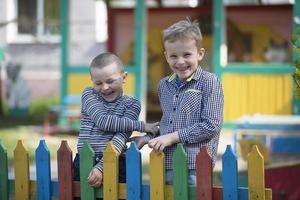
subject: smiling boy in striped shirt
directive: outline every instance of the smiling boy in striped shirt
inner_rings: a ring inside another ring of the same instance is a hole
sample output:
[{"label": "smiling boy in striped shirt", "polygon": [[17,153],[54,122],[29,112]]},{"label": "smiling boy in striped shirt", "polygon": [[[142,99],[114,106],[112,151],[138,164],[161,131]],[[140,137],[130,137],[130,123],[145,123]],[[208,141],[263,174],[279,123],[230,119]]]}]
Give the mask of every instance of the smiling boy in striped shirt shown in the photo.
[{"label": "smiling boy in striped shirt", "polygon": [[[123,94],[123,84],[126,80],[127,74],[123,69],[123,65],[120,59],[115,55],[111,53],[102,53],[94,58],[90,65],[90,71],[91,79],[93,83],[93,87],[88,87],[83,91],[81,99],[81,112],[80,127],[77,147],[78,153],[82,149],[85,142],[88,142],[94,150],[96,157],[96,165],[91,171],[87,180],[90,185],[94,187],[98,187],[102,184],[103,170],[103,164],[102,153],[110,140],[119,154],[119,182],[126,182],[126,166],[124,153],[127,148],[126,144],[133,131],[145,132],[154,135],[158,133],[158,123],[145,123],[138,120],[141,108],[140,102],[136,98],[129,96]],[[76,154],[73,164],[74,179],[79,181],[79,154]]]}]

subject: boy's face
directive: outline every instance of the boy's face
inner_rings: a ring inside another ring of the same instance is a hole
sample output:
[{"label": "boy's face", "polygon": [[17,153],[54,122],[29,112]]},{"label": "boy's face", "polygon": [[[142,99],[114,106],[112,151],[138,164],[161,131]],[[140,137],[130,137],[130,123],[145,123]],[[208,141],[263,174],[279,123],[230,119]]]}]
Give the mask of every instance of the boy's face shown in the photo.
[{"label": "boy's face", "polygon": [[113,101],[121,95],[122,95],[123,90],[122,86],[127,76],[127,72],[122,72],[119,66],[115,63],[112,63],[100,69],[95,67],[91,68],[91,77],[93,84],[93,86],[94,90],[98,92],[107,102],[111,102]]},{"label": "boy's face", "polygon": [[181,80],[186,80],[195,72],[197,68],[199,63],[203,58],[205,50],[202,48],[198,49],[196,45],[196,41],[192,39],[180,39],[173,42],[167,41],[166,40],[164,44],[165,50],[165,56],[168,63],[173,72],[176,73],[177,77]]}]

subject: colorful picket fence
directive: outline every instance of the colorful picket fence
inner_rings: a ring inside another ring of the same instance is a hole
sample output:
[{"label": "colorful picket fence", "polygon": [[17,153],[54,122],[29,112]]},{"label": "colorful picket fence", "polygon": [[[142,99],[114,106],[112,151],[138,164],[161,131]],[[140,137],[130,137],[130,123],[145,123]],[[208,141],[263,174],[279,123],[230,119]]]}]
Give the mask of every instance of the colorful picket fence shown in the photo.
[{"label": "colorful picket fence", "polygon": [[106,200],[126,199],[135,200],[188,200],[186,199],[195,200],[235,200],[239,199],[246,200],[268,200],[272,199],[272,194],[271,189],[264,188],[264,166],[263,157],[255,145],[248,157],[248,188],[242,187],[238,187],[238,173],[237,158],[229,144],[222,158],[222,171],[223,187],[213,187],[213,176],[212,161],[205,145],[201,150],[197,157],[197,186],[188,186],[188,180],[187,157],[182,144],[178,144],[173,157],[174,185],[165,185],[164,164],[164,153],[158,154],[153,151],[150,154],[150,184],[142,184],[142,176],[141,153],[136,147],[135,143],[131,143],[130,147],[126,153],[127,175],[127,183],[118,183],[118,157],[111,141],[103,155],[104,159],[104,182],[103,187],[97,188],[93,188],[88,185],[86,178],[93,167],[95,154],[89,144],[85,144],[80,154],[80,182],[72,181],[72,153],[66,141],[62,141],[60,147],[57,152],[57,161],[58,181],[51,180],[50,157],[49,151],[44,140],[41,140],[35,152],[36,164],[36,181],[30,180],[29,173],[29,165],[28,152],[25,148],[21,140],[19,140],[14,151],[15,171],[15,180],[8,180],[7,149],[0,143],[0,199],[5,200],[9,199],[9,195],[14,193],[17,200],[31,199],[48,200],[57,198],[61,200],[70,200],[74,197],[80,197],[84,200],[93,200],[97,198],[102,197]]}]

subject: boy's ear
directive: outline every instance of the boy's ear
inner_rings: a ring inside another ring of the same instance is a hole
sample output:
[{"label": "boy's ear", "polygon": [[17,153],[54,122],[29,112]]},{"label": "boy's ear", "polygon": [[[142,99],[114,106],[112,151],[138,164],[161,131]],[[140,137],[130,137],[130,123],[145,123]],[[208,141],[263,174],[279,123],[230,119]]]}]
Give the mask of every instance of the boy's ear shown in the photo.
[{"label": "boy's ear", "polygon": [[167,54],[166,51],[164,51],[164,55],[166,58]]},{"label": "boy's ear", "polygon": [[123,72],[122,76],[123,80],[123,83],[127,82],[125,81],[128,75],[128,73],[127,72]]},{"label": "boy's ear", "polygon": [[205,53],[205,49],[203,48],[199,48],[198,51],[198,59],[199,61],[203,59]]},{"label": "boy's ear", "polygon": [[164,51],[164,55],[167,62],[168,60],[168,58],[167,53],[168,52]]}]

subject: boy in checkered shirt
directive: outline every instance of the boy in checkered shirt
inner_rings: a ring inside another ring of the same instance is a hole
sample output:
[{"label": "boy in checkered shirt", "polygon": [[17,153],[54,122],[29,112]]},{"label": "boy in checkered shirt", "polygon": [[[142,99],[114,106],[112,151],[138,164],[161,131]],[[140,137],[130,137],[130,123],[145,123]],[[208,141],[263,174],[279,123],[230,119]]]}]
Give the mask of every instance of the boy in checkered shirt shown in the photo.
[{"label": "boy in checkered shirt", "polygon": [[199,63],[204,58],[205,50],[201,45],[202,36],[197,22],[192,22],[188,19],[177,22],[163,31],[163,37],[166,59],[174,74],[161,79],[158,86],[158,93],[161,107],[163,114],[160,123],[160,136],[153,138],[148,142],[148,146],[159,153],[164,151],[165,155],[166,183],[172,184],[172,157],[178,143],[182,143],[188,156],[189,184],[196,185],[196,156],[203,145],[207,145],[209,153],[212,157],[214,164],[216,160],[219,137],[223,121],[223,92],[220,80],[213,74],[203,70]]}]

